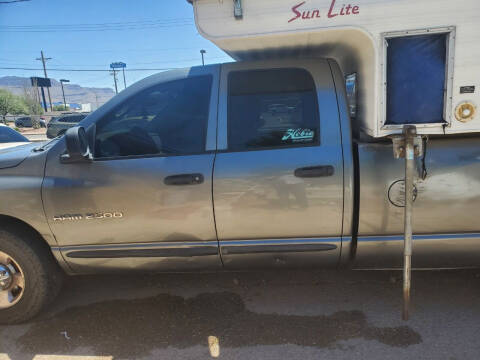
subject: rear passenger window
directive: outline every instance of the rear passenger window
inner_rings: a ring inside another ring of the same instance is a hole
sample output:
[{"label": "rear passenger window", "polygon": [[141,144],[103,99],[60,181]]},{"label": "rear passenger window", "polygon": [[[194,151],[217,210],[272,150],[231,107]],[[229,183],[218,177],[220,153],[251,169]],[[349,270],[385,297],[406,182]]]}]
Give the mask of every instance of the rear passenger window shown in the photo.
[{"label": "rear passenger window", "polygon": [[212,76],[199,76],[159,84],[142,91],[122,103],[114,110],[97,123],[95,141],[95,158],[104,158],[150,155],[183,155],[201,153],[205,151],[206,132],[209,110],[210,95],[212,80]]},{"label": "rear passenger window", "polygon": [[78,116],[71,117],[73,118],[69,120],[72,122],[79,122],[83,120],[86,116],[82,115],[80,115]]},{"label": "rear passenger window", "polygon": [[85,116],[79,115],[81,116],[76,115],[78,116],[73,115],[75,116],[69,116],[58,119],[59,122],[72,123],[80,122],[80,121],[84,119]]},{"label": "rear passenger window", "polygon": [[319,143],[319,117],[315,86],[312,76],[305,69],[279,69],[230,72],[228,82],[228,143],[229,150],[236,151],[315,145]]}]

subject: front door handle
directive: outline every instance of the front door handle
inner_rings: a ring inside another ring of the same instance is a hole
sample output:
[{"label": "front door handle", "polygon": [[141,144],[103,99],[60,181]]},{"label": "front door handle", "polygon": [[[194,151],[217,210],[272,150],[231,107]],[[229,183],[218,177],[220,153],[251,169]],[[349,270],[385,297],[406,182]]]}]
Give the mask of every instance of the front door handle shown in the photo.
[{"label": "front door handle", "polygon": [[334,167],[330,165],[324,165],[320,166],[315,166],[299,168],[294,171],[294,175],[297,177],[303,178],[324,177],[332,176],[334,173]]},{"label": "front door handle", "polygon": [[193,173],[195,174],[185,174],[173,175],[165,177],[164,182],[165,185],[193,185],[200,184],[204,182],[204,177],[202,174],[198,173]]}]

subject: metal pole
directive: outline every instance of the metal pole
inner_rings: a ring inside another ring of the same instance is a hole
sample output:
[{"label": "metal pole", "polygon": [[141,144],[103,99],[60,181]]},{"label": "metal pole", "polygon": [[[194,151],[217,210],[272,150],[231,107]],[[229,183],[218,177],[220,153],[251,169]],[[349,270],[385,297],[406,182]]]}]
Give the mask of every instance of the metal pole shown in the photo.
[{"label": "metal pole", "polygon": [[200,50],[202,61],[202,66],[206,65],[205,64],[204,61],[204,55],[206,52],[207,51],[203,49],[201,50]]},{"label": "metal pole", "polygon": [[404,256],[403,279],[403,309],[402,316],[403,320],[408,320],[409,318],[410,293],[411,287],[411,268],[412,246],[412,218],[414,194],[415,157],[414,140],[416,136],[416,128],[413,126],[405,126],[403,130],[405,139],[405,197],[404,220]]},{"label": "metal pole", "polygon": [[66,111],[67,110],[66,105],[66,101],[64,91],[63,83],[64,82],[60,81],[61,85],[63,98],[64,102],[64,111]]},{"label": "metal pole", "polygon": [[125,73],[125,69],[123,66],[122,70],[123,74],[124,85],[124,89],[126,89],[126,82]]}]

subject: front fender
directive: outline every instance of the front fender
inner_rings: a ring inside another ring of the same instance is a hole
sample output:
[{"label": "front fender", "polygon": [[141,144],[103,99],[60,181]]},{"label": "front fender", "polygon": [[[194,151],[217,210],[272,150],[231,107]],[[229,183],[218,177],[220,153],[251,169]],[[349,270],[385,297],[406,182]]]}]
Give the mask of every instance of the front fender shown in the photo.
[{"label": "front fender", "polygon": [[29,225],[39,233],[50,246],[55,246],[56,242],[47,222],[42,203],[41,190],[44,176],[46,157],[46,151],[35,152],[31,151],[39,144],[31,144],[15,148],[0,153],[0,215],[6,216],[20,220]]}]

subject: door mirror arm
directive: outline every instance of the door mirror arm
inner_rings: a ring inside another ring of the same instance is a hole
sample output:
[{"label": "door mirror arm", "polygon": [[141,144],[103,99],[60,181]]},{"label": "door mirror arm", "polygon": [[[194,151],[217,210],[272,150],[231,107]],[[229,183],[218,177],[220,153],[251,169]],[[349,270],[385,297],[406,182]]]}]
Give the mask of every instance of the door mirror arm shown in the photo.
[{"label": "door mirror arm", "polygon": [[61,155],[61,163],[68,163],[89,162],[93,159],[89,144],[88,137],[83,126],[76,126],[71,128],[69,128],[65,133],[66,151],[67,152]]}]

